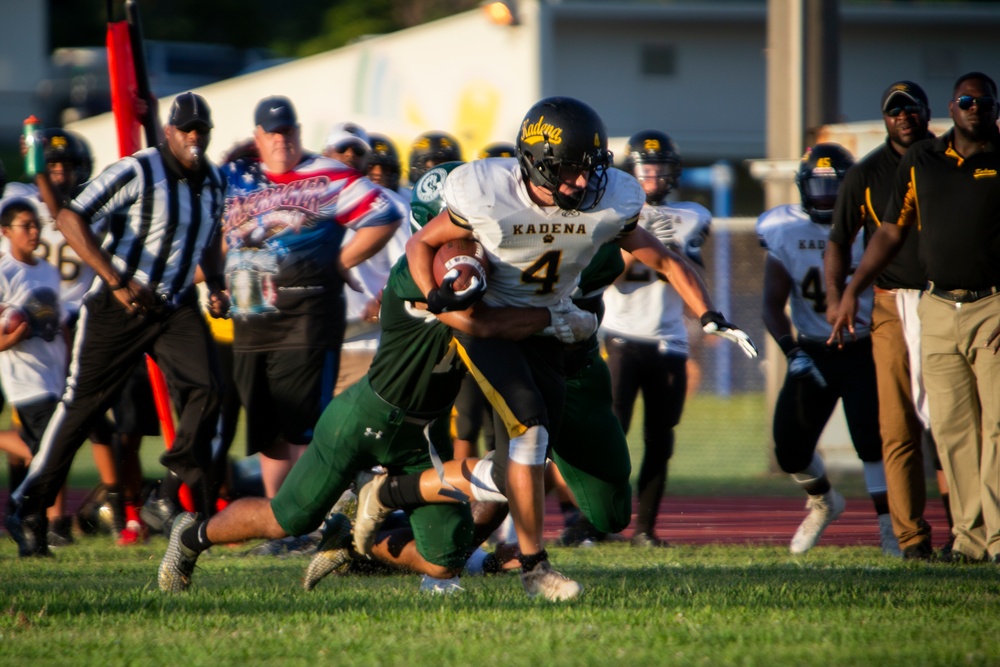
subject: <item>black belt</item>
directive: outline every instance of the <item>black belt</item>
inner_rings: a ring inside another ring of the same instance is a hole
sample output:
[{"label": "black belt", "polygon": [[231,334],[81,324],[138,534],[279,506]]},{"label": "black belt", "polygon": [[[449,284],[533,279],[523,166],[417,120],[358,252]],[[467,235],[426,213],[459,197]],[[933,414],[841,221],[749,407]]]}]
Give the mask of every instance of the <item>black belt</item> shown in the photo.
[{"label": "black belt", "polygon": [[936,287],[932,283],[928,291],[933,295],[956,303],[970,303],[996,294],[1000,291],[1000,287],[994,286],[976,290],[966,290],[962,289],[946,290]]}]

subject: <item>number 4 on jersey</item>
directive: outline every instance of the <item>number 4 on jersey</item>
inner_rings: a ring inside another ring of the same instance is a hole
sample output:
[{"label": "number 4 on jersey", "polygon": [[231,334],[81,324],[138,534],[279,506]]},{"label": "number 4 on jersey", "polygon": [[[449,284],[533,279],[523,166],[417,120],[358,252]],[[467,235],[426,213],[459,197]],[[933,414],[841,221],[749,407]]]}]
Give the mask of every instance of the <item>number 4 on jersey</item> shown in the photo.
[{"label": "number 4 on jersey", "polygon": [[559,279],[558,269],[561,261],[561,251],[554,250],[545,253],[521,273],[521,282],[528,284],[538,284],[539,288],[535,292],[540,295],[551,293]]}]

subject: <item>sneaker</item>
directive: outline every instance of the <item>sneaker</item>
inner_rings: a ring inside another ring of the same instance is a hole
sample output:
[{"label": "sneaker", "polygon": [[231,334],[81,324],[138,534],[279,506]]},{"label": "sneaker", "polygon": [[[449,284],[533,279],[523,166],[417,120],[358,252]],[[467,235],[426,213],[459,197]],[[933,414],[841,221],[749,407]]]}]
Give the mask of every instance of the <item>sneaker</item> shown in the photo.
[{"label": "sneaker", "polygon": [[894,532],[891,517],[888,513],[878,515],[880,542],[881,550],[884,555],[896,558],[901,558],[903,554],[900,548]]},{"label": "sneaker", "polygon": [[179,512],[173,501],[169,498],[159,498],[158,489],[149,495],[149,497],[140,510],[140,517],[150,530],[167,535],[172,535],[172,524]]},{"label": "sneaker", "polygon": [[631,546],[641,548],[660,548],[669,546],[667,541],[656,537],[650,533],[646,532],[636,532],[630,540]]},{"label": "sneaker", "polygon": [[806,506],[810,512],[794,534],[790,544],[790,553],[795,554],[801,554],[807,552],[816,545],[827,526],[842,514],[846,506],[846,501],[836,490],[832,489],[822,496],[810,496]]},{"label": "sneaker", "polygon": [[938,559],[940,562],[953,565],[975,565],[989,562],[988,558],[978,557],[973,557],[955,549],[952,549]]},{"label": "sneaker", "polygon": [[5,526],[9,535],[18,545],[18,553],[20,557],[46,557],[51,555],[47,544],[48,522],[44,514],[33,514],[22,516],[19,508],[9,513],[5,520]]},{"label": "sneaker", "polygon": [[298,537],[294,536],[287,536],[283,538],[277,538],[266,541],[258,545],[243,552],[243,556],[261,556],[280,557],[288,554],[298,546]]},{"label": "sneaker", "polygon": [[357,514],[354,530],[354,543],[356,551],[361,554],[370,557],[378,528],[387,517],[391,514],[392,510],[384,506],[378,499],[379,491],[388,479],[387,475],[366,471],[359,474],[355,485],[358,497]]},{"label": "sneaker", "polygon": [[581,585],[552,568],[546,559],[536,564],[532,570],[521,573],[521,580],[525,590],[529,597],[533,598],[539,595],[550,601],[562,601],[576,598],[581,594],[583,589]]},{"label": "sneaker", "polygon": [[902,551],[902,556],[903,560],[910,560],[933,561],[936,557],[932,546],[929,540],[925,540],[905,547]]},{"label": "sneaker", "polygon": [[173,521],[167,550],[160,565],[158,573],[158,584],[162,592],[178,592],[186,590],[190,585],[193,572],[199,554],[190,550],[181,543],[181,535],[185,529],[196,522],[196,514],[184,512],[178,515]]},{"label": "sneaker", "polygon": [[460,585],[460,579],[458,576],[447,579],[437,579],[425,574],[422,577],[420,588],[420,592],[436,595],[449,595],[457,593],[464,590]]},{"label": "sneaker", "polygon": [[306,570],[304,580],[304,590],[311,591],[326,576],[340,569],[345,569],[351,559],[350,549],[351,543],[351,522],[345,514],[335,513],[327,517],[321,530],[321,537],[315,553]]},{"label": "sneaker", "polygon": [[63,516],[49,522],[49,528],[47,532],[46,541],[49,547],[58,548],[68,546],[75,542],[72,531],[73,521],[73,516]]}]

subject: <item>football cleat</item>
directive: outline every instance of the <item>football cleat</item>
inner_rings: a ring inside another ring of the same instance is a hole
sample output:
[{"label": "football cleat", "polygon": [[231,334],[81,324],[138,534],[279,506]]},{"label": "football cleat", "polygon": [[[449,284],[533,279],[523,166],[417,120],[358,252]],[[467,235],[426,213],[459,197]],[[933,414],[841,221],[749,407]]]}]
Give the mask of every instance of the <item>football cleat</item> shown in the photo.
[{"label": "football cleat", "polygon": [[533,598],[540,595],[549,601],[566,601],[577,597],[583,592],[583,586],[553,569],[546,559],[537,563],[531,571],[521,573],[521,580],[525,590],[529,597]]},{"label": "football cleat", "polygon": [[196,522],[196,515],[187,512],[179,514],[173,522],[167,550],[160,565],[158,573],[158,584],[162,592],[178,592],[186,590],[190,585],[193,572],[199,554],[190,550],[181,543],[181,535],[185,529]]},{"label": "football cleat", "polygon": [[321,530],[321,537],[315,553],[306,570],[303,584],[305,590],[310,591],[326,576],[336,571],[345,569],[351,559],[350,549],[351,543],[351,522],[345,514],[335,513],[327,517]]},{"label": "football cleat", "polygon": [[360,554],[370,557],[378,529],[392,511],[378,500],[379,491],[388,479],[388,475],[384,473],[377,474],[370,471],[365,471],[358,474],[355,486],[358,497],[357,514],[354,530],[354,540],[355,550]]},{"label": "football cleat", "polygon": [[18,553],[20,557],[46,557],[51,555],[47,544],[48,520],[44,514],[33,514],[22,516],[18,509],[9,513],[5,520],[5,526],[9,535],[18,544]]},{"label": "football cleat", "polygon": [[140,510],[140,516],[142,520],[152,531],[168,535],[172,534],[171,524],[178,515],[178,510],[174,502],[169,498],[159,498],[157,488],[149,497]]},{"label": "football cleat", "polygon": [[806,506],[810,511],[806,518],[798,528],[793,537],[790,544],[790,553],[795,554],[802,554],[814,547],[819,540],[827,526],[842,514],[846,506],[846,501],[836,490],[832,489],[822,496],[810,496]]},{"label": "football cleat", "polygon": [[73,518],[70,516],[63,516],[51,521],[50,519],[46,539],[48,546],[57,548],[71,545],[75,542],[72,530]]}]

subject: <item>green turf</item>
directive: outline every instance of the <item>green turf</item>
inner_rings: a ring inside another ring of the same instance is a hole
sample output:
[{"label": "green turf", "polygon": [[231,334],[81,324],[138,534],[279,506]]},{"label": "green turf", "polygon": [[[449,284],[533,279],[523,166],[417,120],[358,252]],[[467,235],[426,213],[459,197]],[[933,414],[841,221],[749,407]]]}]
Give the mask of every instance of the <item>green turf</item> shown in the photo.
[{"label": "green turf", "polygon": [[526,599],[515,576],[463,579],[464,592],[448,598],[419,594],[417,576],[327,578],[313,593],[302,592],[300,580],[308,558],[240,557],[237,549],[217,546],[200,559],[192,589],[184,594],[162,595],[155,586],[156,570],[167,541],[158,536],[147,547],[118,549],[106,538],[91,538],[47,561],[16,560],[13,543],[0,543],[0,652],[3,664],[16,665],[404,665],[408,667],[455,665],[628,665],[895,666],[1000,665],[1000,578],[994,566],[929,565],[885,559],[874,547],[820,547],[804,557],[791,558],[783,547],[683,546],[660,550],[636,550],[620,543],[588,549],[551,549],[553,562],[586,586],[583,599],[558,605]]}]

